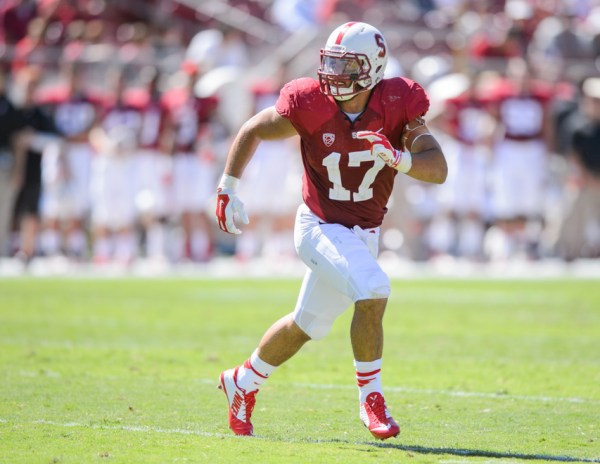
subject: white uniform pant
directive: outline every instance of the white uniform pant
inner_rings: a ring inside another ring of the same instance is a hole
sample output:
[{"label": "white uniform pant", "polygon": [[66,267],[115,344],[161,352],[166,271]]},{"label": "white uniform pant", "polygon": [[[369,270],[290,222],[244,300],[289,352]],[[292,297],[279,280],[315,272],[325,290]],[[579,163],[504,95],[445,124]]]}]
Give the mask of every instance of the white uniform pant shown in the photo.
[{"label": "white uniform pant", "polygon": [[302,204],[298,209],[294,232],[295,244],[298,255],[309,268],[305,275],[293,315],[295,323],[313,339],[320,339],[327,335],[335,319],[345,311],[351,303],[361,300],[387,298],[390,293],[390,280],[376,261],[378,250],[379,228],[369,229],[362,229],[356,226],[352,229],[338,224],[325,224],[306,205]]},{"label": "white uniform pant", "polygon": [[131,155],[119,155],[100,153],[94,157],[92,164],[92,173],[90,185],[91,197],[91,219],[94,226],[101,226],[113,230],[132,228],[135,222],[136,213],[135,206],[135,166]]},{"label": "white uniform pant", "polygon": [[176,153],[173,162],[173,187],[172,208],[174,213],[178,215],[189,212],[196,213],[205,211],[209,205],[213,205],[209,201],[214,198],[214,192],[216,183],[214,163],[210,160],[202,159],[194,153]]},{"label": "white uniform pant", "polygon": [[539,140],[524,141],[504,140],[496,148],[495,158],[492,167],[492,213],[495,219],[509,219],[521,216],[528,217],[537,217],[543,214],[545,187],[548,169],[546,148],[543,142]]},{"label": "white uniform pant", "polygon": [[[91,146],[86,143],[78,143],[74,142],[67,144],[65,160],[61,159],[60,147],[56,144],[51,144],[44,150],[42,158],[43,191],[42,200],[42,214],[45,218],[65,220],[74,219],[82,219],[88,212],[90,205],[90,182],[93,153]],[[65,167],[60,166],[62,162],[66,163]]]},{"label": "white uniform pant", "polygon": [[450,168],[446,182],[437,188],[439,204],[445,209],[462,216],[472,212],[484,217],[487,212],[487,177],[489,153],[485,147],[476,145],[469,145],[458,142],[444,144],[444,151]]}]

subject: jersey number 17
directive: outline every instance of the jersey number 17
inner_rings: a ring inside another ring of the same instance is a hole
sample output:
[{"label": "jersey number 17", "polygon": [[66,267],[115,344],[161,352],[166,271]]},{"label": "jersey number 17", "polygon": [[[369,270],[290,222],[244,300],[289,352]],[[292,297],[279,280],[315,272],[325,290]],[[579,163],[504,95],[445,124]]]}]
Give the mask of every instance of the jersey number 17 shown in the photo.
[{"label": "jersey number 17", "polygon": [[358,167],[361,163],[375,161],[373,166],[367,170],[358,188],[358,192],[351,192],[342,185],[342,177],[340,167],[341,153],[337,152],[333,152],[323,159],[322,165],[326,167],[329,180],[333,185],[329,190],[329,198],[333,200],[344,201],[352,201],[356,202],[368,200],[373,197],[373,190],[371,187],[378,173],[385,165],[384,161],[379,158],[374,159],[369,150],[349,152],[349,158],[348,167]]}]

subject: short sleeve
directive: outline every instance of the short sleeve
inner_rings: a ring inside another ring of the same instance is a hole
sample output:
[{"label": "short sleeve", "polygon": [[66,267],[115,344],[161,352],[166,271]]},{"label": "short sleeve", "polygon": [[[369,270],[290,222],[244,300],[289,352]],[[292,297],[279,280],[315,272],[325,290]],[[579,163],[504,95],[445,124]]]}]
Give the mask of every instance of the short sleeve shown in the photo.
[{"label": "short sleeve", "polygon": [[417,82],[412,82],[409,93],[409,98],[407,99],[406,112],[406,116],[408,120],[411,120],[425,115],[429,109],[430,105],[429,99],[423,88]]},{"label": "short sleeve", "polygon": [[275,106],[276,111],[283,117],[290,119],[293,111],[296,106],[297,99],[295,86],[293,81],[284,85],[280,92],[280,94]]}]

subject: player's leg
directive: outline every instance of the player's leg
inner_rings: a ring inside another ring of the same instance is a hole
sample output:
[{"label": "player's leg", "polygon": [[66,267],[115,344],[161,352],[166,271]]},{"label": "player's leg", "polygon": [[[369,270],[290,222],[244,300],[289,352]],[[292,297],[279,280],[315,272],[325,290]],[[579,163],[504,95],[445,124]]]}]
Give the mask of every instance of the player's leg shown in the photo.
[{"label": "player's leg", "polygon": [[351,338],[355,361],[356,377],[359,390],[359,415],[365,425],[370,431],[374,437],[382,440],[399,435],[400,429],[388,410],[384,399],[381,378],[383,347],[383,317],[388,299],[369,299],[355,302],[355,309],[351,326]]},{"label": "player's leg", "polygon": [[549,168],[546,146],[540,139],[523,143],[521,169],[527,173],[527,181],[523,180],[519,189],[521,195],[524,220],[521,234],[522,238],[522,247],[528,259],[538,259],[540,255],[540,243],[545,225],[545,205],[547,190]]},{"label": "player's leg", "polygon": [[90,145],[86,143],[74,143],[69,146],[67,153],[67,159],[70,175],[70,187],[69,196],[70,210],[67,215],[66,234],[66,246],[68,255],[73,258],[78,259],[83,258],[87,248],[87,237],[85,231],[84,225],[90,206],[91,167],[94,153]]},{"label": "player's leg", "polygon": [[62,168],[65,163],[57,144],[51,144],[44,151],[42,158],[42,195],[41,202],[42,230],[40,236],[40,245],[41,251],[44,256],[55,256],[59,254],[60,250],[60,224],[59,219],[61,215],[61,209],[64,208],[62,200],[62,194],[66,189],[66,180],[62,174],[63,170]]},{"label": "player's leg", "polygon": [[293,314],[288,314],[276,322],[266,331],[257,348],[247,360],[240,366],[224,371],[220,376],[218,387],[223,390],[227,397],[229,404],[229,424],[232,431],[238,435],[253,435],[251,416],[255,401],[255,396],[263,382],[271,376],[278,366],[282,364],[298,352],[298,350],[311,338],[294,323]]},{"label": "player's leg", "polygon": [[27,264],[35,255],[37,251],[37,239],[39,232],[39,202],[41,191],[41,185],[28,183],[21,191],[17,200],[17,204],[15,214],[15,218],[17,222],[19,231],[19,246],[17,256]]},{"label": "player's leg", "polygon": [[355,306],[351,330],[351,340],[355,359],[356,377],[359,390],[359,409],[362,422],[377,439],[384,439],[398,435],[401,430],[390,414],[386,406],[381,385],[381,374],[383,347],[383,317],[390,292],[389,279],[377,262],[379,238],[379,229],[364,230],[356,226],[351,230],[344,227],[325,224],[310,232],[310,236],[318,239],[318,245],[313,248],[308,246],[302,255],[308,258],[307,266],[314,266],[312,270],[320,269],[319,276],[330,285],[354,301]]},{"label": "player's leg", "polygon": [[483,258],[483,242],[485,234],[485,217],[489,215],[487,210],[489,206],[489,192],[487,178],[489,169],[488,168],[489,152],[485,146],[464,146],[463,151],[464,162],[456,168],[460,173],[460,182],[456,183],[455,194],[455,209],[458,221],[457,240],[457,255],[470,259],[477,260]]},{"label": "player's leg", "polygon": [[[372,344],[380,348],[369,355],[379,358],[375,361],[381,362],[382,333],[380,327],[384,306],[378,311],[371,311],[373,305],[377,306],[380,302],[360,302],[364,300],[385,300],[389,294],[389,281],[373,257],[377,254],[377,231],[352,230],[336,224],[322,224],[317,217],[302,206],[297,217],[295,238],[298,254],[309,268],[304,280],[292,319],[288,315],[279,321],[266,332],[258,348],[244,366],[226,371],[221,375],[220,386],[226,393],[230,404],[230,426],[236,434],[252,435],[250,415],[255,403],[256,388],[274,371],[277,366],[295,354],[307,340],[323,338],[329,331],[334,321],[353,301],[357,302],[364,320],[357,316],[358,325],[363,324],[374,331],[374,340],[364,341],[364,349]],[[389,426],[383,396],[376,405],[383,405],[383,409],[378,410],[380,423],[371,418],[366,424],[375,435],[373,427],[379,427],[382,420]],[[377,437],[384,438],[398,433],[397,425],[386,432],[391,435]]]},{"label": "player's leg", "polygon": [[381,358],[383,351],[383,317],[388,299],[368,299],[355,302],[355,308],[351,325],[351,342],[355,360],[362,362],[370,362]]},{"label": "player's leg", "polygon": [[300,349],[310,338],[296,323],[293,318],[293,313],[285,316],[273,324],[265,333],[260,342],[256,352],[260,359],[271,365],[276,367],[281,365],[297,353]]},{"label": "player's leg", "polygon": [[305,298],[299,301],[295,314],[297,324],[313,338],[322,338],[327,334],[336,317],[354,300],[355,307],[351,329],[351,340],[355,358],[356,376],[359,389],[359,405],[360,417],[365,425],[376,438],[383,439],[399,434],[399,427],[390,415],[385,403],[381,386],[381,373],[383,346],[383,317],[390,292],[389,279],[376,261],[379,239],[379,229],[364,230],[358,227],[350,229],[334,224],[323,224],[310,212],[300,208],[296,231],[296,244],[300,256],[315,276],[315,289],[303,291]]},{"label": "player's leg", "polygon": [[239,435],[252,435],[251,413],[255,403],[255,396],[260,386],[274,372],[276,368],[294,355],[311,338],[319,339],[325,336],[336,317],[344,311],[352,302],[350,298],[337,290],[309,268],[303,281],[295,311],[274,323],[264,334],[256,350],[241,366],[224,371],[220,377],[219,386],[226,394],[229,404],[229,424],[233,432]]},{"label": "player's leg", "polygon": [[390,290],[389,280],[377,262],[379,229],[364,230],[356,226],[351,230],[342,226],[322,223],[317,219],[317,226],[313,214],[301,209],[296,230],[296,242],[300,256],[315,275],[314,288],[310,288],[311,278],[305,281],[307,287],[303,292],[304,298],[298,302],[295,317],[297,324],[314,339],[321,338],[327,334],[334,321],[353,300],[355,307],[351,329],[351,340],[355,358],[356,375],[359,392],[360,417],[376,438],[385,439],[399,434],[399,427],[391,417],[386,407],[381,386],[381,373],[383,346],[383,317]]},{"label": "player's leg", "polygon": [[[294,355],[311,338],[294,319],[295,313],[291,313],[276,321],[264,334],[257,348],[247,360],[240,366],[224,371],[221,375],[219,381],[219,388],[223,390],[227,397],[229,404],[229,426],[236,435],[253,435],[251,416],[255,401],[255,396],[263,382],[267,380],[278,367]],[[301,301],[307,287],[313,289],[316,278],[309,269],[304,280],[299,299]]]}]

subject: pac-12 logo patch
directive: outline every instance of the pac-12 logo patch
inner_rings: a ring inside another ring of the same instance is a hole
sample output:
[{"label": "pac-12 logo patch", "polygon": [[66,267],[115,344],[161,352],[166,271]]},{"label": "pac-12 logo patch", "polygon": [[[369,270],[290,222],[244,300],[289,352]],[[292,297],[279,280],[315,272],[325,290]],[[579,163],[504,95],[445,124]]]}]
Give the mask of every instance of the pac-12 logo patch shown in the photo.
[{"label": "pac-12 logo patch", "polygon": [[323,141],[326,146],[327,147],[331,147],[333,144],[335,140],[335,134],[331,133],[323,133]]}]

